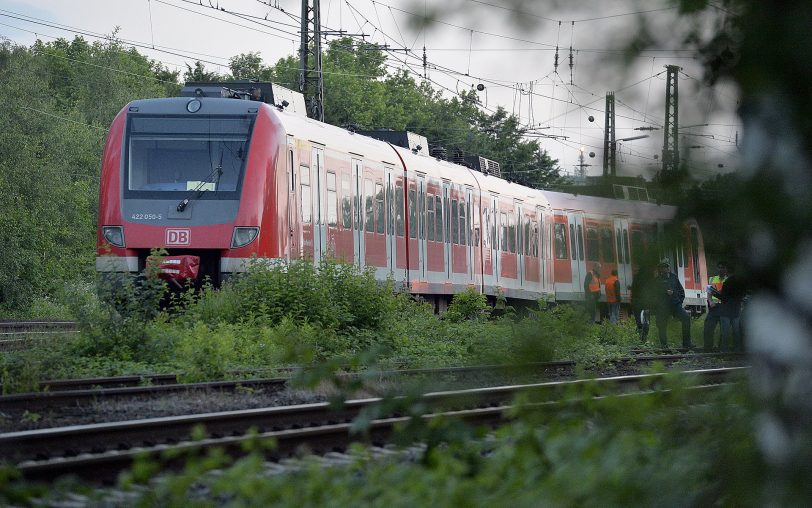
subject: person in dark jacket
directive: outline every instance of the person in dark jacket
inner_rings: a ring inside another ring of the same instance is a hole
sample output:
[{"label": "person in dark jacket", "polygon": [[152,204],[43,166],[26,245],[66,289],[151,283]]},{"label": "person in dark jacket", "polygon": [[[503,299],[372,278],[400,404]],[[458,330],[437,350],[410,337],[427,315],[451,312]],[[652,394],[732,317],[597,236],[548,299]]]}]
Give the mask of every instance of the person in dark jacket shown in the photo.
[{"label": "person in dark jacket", "polygon": [[654,269],[651,263],[643,263],[638,267],[633,276],[631,287],[631,308],[634,315],[637,326],[638,335],[644,344],[647,340],[650,324],[650,313],[656,299],[659,294],[654,276]]},{"label": "person in dark jacket", "polygon": [[[721,261],[717,263],[717,275],[710,277],[707,295],[707,313],[704,324],[704,348],[705,352],[711,352],[714,345],[714,336],[717,325],[721,326],[721,302],[718,296],[714,296],[714,292],[720,292],[728,276],[728,263]],[[720,350],[722,345],[720,341]]]},{"label": "person in dark jacket", "polygon": [[680,320],[682,324],[682,346],[686,349],[692,349],[690,333],[690,315],[681,307],[686,295],[677,275],[670,271],[670,262],[665,258],[659,263],[656,281],[659,285],[659,293],[654,310],[661,347],[667,348],[667,329],[669,317],[674,317]]},{"label": "person in dark jacket", "polygon": [[720,345],[720,351],[726,351],[730,350],[743,351],[743,344],[740,323],[740,319],[741,311],[744,299],[747,293],[746,284],[744,278],[736,274],[729,274],[723,286],[721,292],[712,287],[712,294],[721,301],[719,310],[721,330]]}]

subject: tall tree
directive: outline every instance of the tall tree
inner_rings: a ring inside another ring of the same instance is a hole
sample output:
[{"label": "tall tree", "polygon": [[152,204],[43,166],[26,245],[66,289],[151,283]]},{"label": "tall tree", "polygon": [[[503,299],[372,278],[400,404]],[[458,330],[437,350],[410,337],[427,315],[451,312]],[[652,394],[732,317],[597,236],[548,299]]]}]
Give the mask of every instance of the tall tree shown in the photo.
[{"label": "tall tree", "polygon": [[215,72],[206,70],[205,66],[201,61],[196,61],[193,67],[186,63],[187,70],[184,75],[184,81],[199,81],[206,82],[222,80],[224,78]]}]

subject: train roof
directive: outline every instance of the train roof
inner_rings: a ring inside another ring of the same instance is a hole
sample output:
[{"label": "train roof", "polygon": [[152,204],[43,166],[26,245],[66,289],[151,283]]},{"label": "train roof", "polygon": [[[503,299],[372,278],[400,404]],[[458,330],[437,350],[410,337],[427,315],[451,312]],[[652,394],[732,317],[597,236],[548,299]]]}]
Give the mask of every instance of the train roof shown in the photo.
[{"label": "train roof", "polygon": [[592,213],[606,215],[644,218],[654,220],[670,220],[674,218],[677,210],[675,206],[663,205],[640,201],[632,201],[548,191],[542,191],[553,209],[560,210],[576,210],[583,211],[588,214]]},{"label": "train roof", "polygon": [[[585,213],[626,217],[645,218],[649,220],[672,220],[676,214],[676,207],[645,202],[622,200],[533,189],[450,162],[412,153],[410,150],[299,115],[277,110],[266,105],[280,119],[288,134],[322,144],[329,148],[340,146],[344,150],[372,159],[399,166],[398,154],[405,164],[408,172],[422,172],[461,185],[466,185],[485,193],[506,196],[518,200],[527,205],[538,206],[555,210],[577,210]],[[316,137],[314,131],[320,133]]]},{"label": "train roof", "polygon": [[400,166],[400,161],[388,144],[354,132],[287,111],[280,111],[267,105],[262,105],[278,117],[287,133],[301,139],[306,139],[333,149],[340,147],[344,150],[366,158],[397,166]]}]

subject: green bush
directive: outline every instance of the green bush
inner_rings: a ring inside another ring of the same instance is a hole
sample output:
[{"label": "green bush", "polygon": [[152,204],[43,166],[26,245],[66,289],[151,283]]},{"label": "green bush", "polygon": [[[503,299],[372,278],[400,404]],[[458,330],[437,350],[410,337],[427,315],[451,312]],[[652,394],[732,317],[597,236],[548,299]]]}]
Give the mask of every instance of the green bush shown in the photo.
[{"label": "green bush", "polygon": [[490,314],[490,307],[488,304],[486,296],[475,289],[470,287],[462,292],[453,295],[452,301],[448,308],[444,318],[452,322],[459,322],[465,320],[475,320],[487,318]]},{"label": "green bush", "polygon": [[106,273],[99,275],[97,286],[98,295],[91,295],[86,293],[78,294],[72,302],[72,309],[82,332],[81,340],[77,343],[77,353],[84,356],[105,356],[124,360],[141,359],[158,359],[158,355],[164,348],[152,342],[148,333],[148,325],[154,320],[162,315],[161,303],[166,296],[166,283],[158,278],[124,273]]}]

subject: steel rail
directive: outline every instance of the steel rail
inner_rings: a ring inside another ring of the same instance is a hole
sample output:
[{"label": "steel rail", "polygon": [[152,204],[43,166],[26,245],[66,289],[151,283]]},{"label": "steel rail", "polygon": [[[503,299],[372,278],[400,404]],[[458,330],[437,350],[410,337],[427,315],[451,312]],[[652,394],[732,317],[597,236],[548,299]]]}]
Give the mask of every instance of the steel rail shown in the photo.
[{"label": "steel rail", "polygon": [[[13,432],[0,434],[0,460],[19,462],[32,459],[43,459],[56,456],[73,457],[88,453],[102,453],[108,450],[150,447],[189,440],[197,427],[204,426],[208,434],[216,438],[242,434],[254,429],[261,433],[292,429],[349,423],[364,410],[385,401],[381,397],[346,401],[339,409],[327,402],[179,416]],[[417,398],[428,411],[439,411],[494,407],[506,405],[519,393],[531,394],[536,401],[538,397],[556,398],[575,386],[607,387],[620,390],[646,385],[655,386],[666,378],[666,374],[646,374],[639,375],[528,384],[427,393]],[[743,371],[745,367],[685,371],[681,376],[699,376],[703,382],[724,382],[732,373]],[[379,417],[400,417],[395,410],[390,410],[395,414],[383,414]],[[404,404],[412,399],[401,398]]]},{"label": "steel rail", "polygon": [[277,390],[286,387],[290,378],[270,378],[266,379],[175,384],[169,383],[150,386],[135,386],[111,388],[97,388],[93,389],[49,391],[15,394],[0,396],[0,410],[9,413],[25,411],[34,412],[41,412],[47,410],[54,410],[61,407],[72,407],[86,405],[103,400],[107,401],[153,397],[180,393],[225,391],[235,391],[241,388],[272,389]]},{"label": "steel rail", "polygon": [[[358,441],[380,447],[390,440],[396,426],[408,423],[412,416],[392,416],[371,420],[363,434],[356,433],[351,422],[331,423],[305,428],[295,428],[244,435],[211,438],[174,444],[139,447],[125,450],[83,454],[73,457],[23,461],[16,466],[26,480],[50,482],[68,474],[96,484],[113,484],[119,472],[131,467],[136,460],[147,458],[160,462],[162,469],[181,470],[185,456],[198,455],[206,449],[220,448],[231,457],[245,456],[250,443],[274,442],[274,447],[253,448],[262,453],[266,460],[276,461],[297,455],[304,451],[317,455],[346,450],[351,443]],[[512,420],[511,411],[514,406],[509,403],[494,406],[432,412],[418,416],[425,419],[442,418],[456,418],[471,424],[497,426]],[[539,407],[547,406],[553,410],[564,405],[605,398],[605,394],[563,401],[553,400],[527,404]],[[701,384],[686,388],[691,395],[698,396],[723,386],[724,381],[711,384]],[[621,394],[618,396],[652,396],[666,391],[645,390],[638,392]]]},{"label": "steel rail", "polygon": [[[39,383],[40,391],[56,391],[151,385],[177,384],[178,380],[177,374],[146,374],[142,375],[134,375],[77,379],[60,379],[43,381]],[[385,377],[403,375],[467,373],[476,372],[505,370],[503,371],[542,368],[546,369],[559,368],[573,368],[577,362],[570,360],[558,360],[560,361],[540,362],[521,364],[500,364],[434,368],[400,369],[384,371],[364,371],[357,373],[350,373],[344,375],[365,376],[381,376]],[[712,357],[743,356],[743,353],[690,353],[686,354],[671,354],[641,355],[611,359],[609,363],[627,363],[676,360]],[[275,372],[286,372],[290,373],[303,369],[299,367],[287,367],[268,370]],[[233,374],[244,375],[256,374],[260,371],[234,371]]]},{"label": "steel rail", "polygon": [[[105,400],[122,400],[161,396],[177,393],[192,392],[233,391],[242,387],[278,389],[286,385],[290,377],[251,379],[185,384],[179,383],[176,374],[162,374],[145,376],[123,376],[104,378],[74,379],[45,381],[40,384],[42,391],[13,394],[0,396],[0,410],[9,413],[55,411],[62,407],[77,407]],[[573,361],[555,361],[518,365],[494,365],[423,369],[408,369],[389,371],[368,371],[342,375],[349,376],[386,379],[401,376],[413,376],[424,375],[431,376],[508,371],[527,374],[529,369],[540,371],[554,370],[559,374],[564,370],[571,371],[577,364]],[[699,358],[705,356],[718,356],[718,354],[704,355],[656,355],[621,358],[611,361],[616,364],[629,364],[659,361],[677,361],[688,358]]]}]

